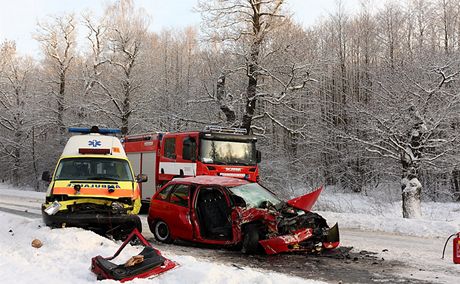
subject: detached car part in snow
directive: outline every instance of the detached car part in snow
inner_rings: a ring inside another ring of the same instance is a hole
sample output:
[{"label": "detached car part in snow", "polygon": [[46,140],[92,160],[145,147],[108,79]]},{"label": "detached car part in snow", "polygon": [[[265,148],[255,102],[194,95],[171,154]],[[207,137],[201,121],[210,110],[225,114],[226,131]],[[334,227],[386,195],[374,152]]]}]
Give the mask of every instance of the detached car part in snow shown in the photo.
[{"label": "detached car part in snow", "polygon": [[137,215],[141,205],[139,187],[138,183],[146,181],[148,177],[141,175],[135,178],[130,164],[118,138],[101,134],[117,133],[118,129],[102,129],[94,128],[70,128],[69,132],[78,132],[83,134],[70,137],[57,164],[52,178],[49,172],[43,172],[42,180],[50,182],[46,196],[46,200],[42,207],[42,216],[46,225],[52,227],[79,227],[92,230],[103,235],[110,235],[118,239],[125,237],[135,228],[142,229],[140,220]]},{"label": "detached car part in snow", "polygon": [[310,211],[321,192],[322,187],[306,195],[284,202],[280,200],[272,193],[257,183],[251,183],[245,180],[225,177],[198,176],[187,178],[176,178],[160,189],[152,198],[148,219],[150,229],[158,241],[169,243],[177,239],[192,241],[209,244],[241,247],[244,253],[254,253],[263,250],[268,254],[297,251],[316,252],[326,249],[336,248],[339,244],[339,230],[337,224],[330,229],[324,217]]},{"label": "detached car part in snow", "polygon": [[[110,257],[97,256],[92,258],[91,271],[96,274],[98,280],[111,279],[123,282],[131,280],[135,278],[147,278],[159,275],[175,267],[176,263],[162,256],[161,252],[152,247],[150,243],[146,240],[138,230],[134,229],[114,255]],[[145,247],[138,256],[132,257],[135,259],[139,259],[139,262],[131,264],[122,264],[118,265],[110,261],[117,257],[130,241],[132,241],[136,237]]]}]

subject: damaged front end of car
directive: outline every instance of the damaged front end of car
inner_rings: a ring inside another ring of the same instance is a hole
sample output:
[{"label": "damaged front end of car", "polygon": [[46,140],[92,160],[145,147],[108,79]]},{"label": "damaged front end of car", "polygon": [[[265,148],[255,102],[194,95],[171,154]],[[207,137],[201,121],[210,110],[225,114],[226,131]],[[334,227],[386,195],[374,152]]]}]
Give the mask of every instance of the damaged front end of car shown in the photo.
[{"label": "damaged front end of car", "polygon": [[[257,241],[263,248],[266,254],[274,254],[286,252],[297,252],[318,253],[326,249],[331,249],[336,248],[340,242],[338,223],[330,228],[324,218],[318,214],[310,211],[321,192],[323,188],[318,189],[306,195],[284,202],[279,203],[275,206],[269,206],[265,209],[251,208],[247,210],[265,211],[267,215],[263,218],[265,225],[263,227],[265,231],[258,234],[262,237]],[[253,212],[250,216],[257,216]],[[247,222],[251,218],[245,218]],[[260,217],[261,212],[257,213]]]},{"label": "damaged front end of car", "polygon": [[[266,254],[274,254],[286,252],[292,252],[296,251],[299,252],[318,253],[325,249],[332,249],[337,247],[340,243],[338,224],[336,223],[331,229],[327,225],[323,226],[309,226],[311,227],[295,226],[296,227],[288,230],[282,229],[277,233],[272,235],[266,239],[258,241],[263,248]],[[315,213],[316,216],[311,218],[315,219],[318,217],[323,218]]]}]

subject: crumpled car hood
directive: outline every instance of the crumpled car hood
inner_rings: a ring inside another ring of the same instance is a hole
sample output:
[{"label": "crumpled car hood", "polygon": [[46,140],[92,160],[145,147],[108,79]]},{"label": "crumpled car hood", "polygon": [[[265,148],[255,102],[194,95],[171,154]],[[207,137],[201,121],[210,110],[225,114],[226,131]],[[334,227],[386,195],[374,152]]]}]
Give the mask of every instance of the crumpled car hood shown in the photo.
[{"label": "crumpled car hood", "polygon": [[288,201],[287,202],[290,206],[295,207],[294,208],[306,211],[311,211],[311,209],[316,202],[323,189],[322,185],[314,191],[305,195],[298,197],[295,198]]}]

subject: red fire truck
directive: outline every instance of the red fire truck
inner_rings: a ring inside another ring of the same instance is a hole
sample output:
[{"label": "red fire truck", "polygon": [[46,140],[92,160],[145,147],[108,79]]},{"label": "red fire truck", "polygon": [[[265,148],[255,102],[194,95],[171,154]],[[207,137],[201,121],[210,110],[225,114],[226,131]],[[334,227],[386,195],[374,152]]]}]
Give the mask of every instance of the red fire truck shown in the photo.
[{"label": "red fire truck", "polygon": [[126,154],[132,165],[135,174],[144,174],[148,176],[148,181],[142,184],[142,202],[149,202],[154,192],[167,182],[176,177],[181,177],[205,175],[214,175],[242,178],[251,181],[258,181],[258,164],[261,159],[261,154],[256,148],[257,137],[251,135],[247,135],[245,130],[240,129],[215,127],[206,127],[204,131],[150,133],[125,136],[123,142]]}]

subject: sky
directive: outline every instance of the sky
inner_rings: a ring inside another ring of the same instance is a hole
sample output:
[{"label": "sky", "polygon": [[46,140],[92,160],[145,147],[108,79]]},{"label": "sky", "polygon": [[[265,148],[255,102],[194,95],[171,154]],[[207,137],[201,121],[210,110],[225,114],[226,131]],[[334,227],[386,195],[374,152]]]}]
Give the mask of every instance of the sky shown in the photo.
[{"label": "sky", "polygon": [[[6,40],[15,40],[19,54],[25,54],[34,56],[39,54],[39,47],[37,42],[33,39],[33,35],[37,28],[37,22],[46,20],[49,16],[58,15],[65,13],[74,13],[78,15],[86,11],[90,11],[96,15],[102,14],[105,6],[109,3],[114,2],[114,0],[0,0],[0,42]],[[144,8],[151,17],[150,24],[150,30],[156,32],[160,31],[164,28],[181,28],[193,25],[198,26],[200,21],[200,15],[192,10],[196,6],[197,0],[134,0],[135,6]],[[331,13],[333,13],[336,6],[336,0],[286,0],[286,5],[288,9],[294,13],[294,19],[305,26],[311,26],[322,18],[326,17]],[[347,0],[343,1],[346,11],[353,13],[359,9],[359,0]]]}]

